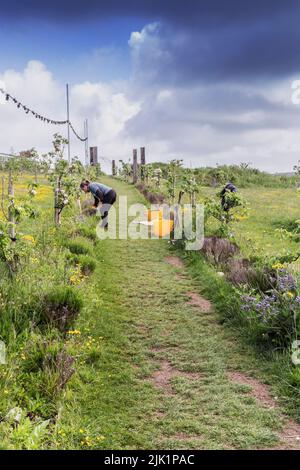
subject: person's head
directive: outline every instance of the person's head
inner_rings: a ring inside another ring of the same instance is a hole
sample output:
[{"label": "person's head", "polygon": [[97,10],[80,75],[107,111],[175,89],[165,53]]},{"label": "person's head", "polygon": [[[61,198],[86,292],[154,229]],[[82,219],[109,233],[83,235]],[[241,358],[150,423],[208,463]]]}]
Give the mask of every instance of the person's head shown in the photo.
[{"label": "person's head", "polygon": [[83,180],[80,185],[80,189],[84,191],[85,193],[89,192],[89,188],[90,182],[87,180]]}]

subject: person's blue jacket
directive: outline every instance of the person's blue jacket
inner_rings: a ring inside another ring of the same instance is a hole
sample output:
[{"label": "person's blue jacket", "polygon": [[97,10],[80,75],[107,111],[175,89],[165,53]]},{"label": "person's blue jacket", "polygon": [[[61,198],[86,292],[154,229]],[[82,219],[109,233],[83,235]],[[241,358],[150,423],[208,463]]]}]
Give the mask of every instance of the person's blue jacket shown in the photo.
[{"label": "person's blue jacket", "polygon": [[103,202],[105,195],[107,195],[112,189],[112,188],[101,183],[95,182],[91,182],[89,185],[89,190],[94,197],[95,199],[95,205],[97,205],[100,203],[98,202]]}]

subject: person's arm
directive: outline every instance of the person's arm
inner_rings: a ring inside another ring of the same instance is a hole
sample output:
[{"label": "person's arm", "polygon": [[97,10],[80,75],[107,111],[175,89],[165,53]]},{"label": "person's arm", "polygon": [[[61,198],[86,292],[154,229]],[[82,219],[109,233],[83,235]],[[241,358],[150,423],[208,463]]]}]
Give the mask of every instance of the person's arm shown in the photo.
[{"label": "person's arm", "polygon": [[98,206],[100,202],[102,203],[104,199],[104,195],[102,191],[99,189],[98,188],[94,195],[94,201],[95,199],[94,206],[94,207],[98,207]]}]

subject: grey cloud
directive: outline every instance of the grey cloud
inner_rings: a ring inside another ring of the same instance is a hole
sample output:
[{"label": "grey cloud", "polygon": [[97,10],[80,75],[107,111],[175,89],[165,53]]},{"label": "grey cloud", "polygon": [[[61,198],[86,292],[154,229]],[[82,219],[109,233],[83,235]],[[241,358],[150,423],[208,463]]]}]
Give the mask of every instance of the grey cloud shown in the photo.
[{"label": "grey cloud", "polygon": [[231,0],[163,0],[126,0],[85,0],[50,0],[28,0],[24,3],[17,0],[1,1],[1,16],[14,18],[23,17],[49,18],[58,21],[70,22],[78,19],[81,20],[85,18],[94,19],[96,15],[100,17],[125,16],[138,16],[168,19],[173,22],[180,23],[205,25],[231,24],[235,22],[248,22],[260,18],[269,17],[288,10],[299,10],[299,2],[295,0],[256,0],[249,1]]},{"label": "grey cloud", "polygon": [[[298,24],[300,13],[300,2],[296,0],[253,0],[249,1],[233,0],[142,0],[106,0],[68,1],[54,0],[50,1],[30,0],[23,2],[13,0],[1,2],[1,17],[5,22],[8,17],[11,23],[25,19],[41,19],[63,25],[75,22],[101,21],[118,17],[130,18],[141,17],[147,22],[160,21],[162,25],[160,35],[161,45],[169,56],[169,61],[157,57],[150,62],[147,58],[149,64],[156,69],[155,80],[178,84],[182,82],[204,80],[224,80],[234,77],[245,80],[254,76],[267,77],[275,74],[282,76],[299,70],[299,60],[298,45],[300,41],[300,30]],[[178,35],[184,38],[180,44],[176,39]]]}]

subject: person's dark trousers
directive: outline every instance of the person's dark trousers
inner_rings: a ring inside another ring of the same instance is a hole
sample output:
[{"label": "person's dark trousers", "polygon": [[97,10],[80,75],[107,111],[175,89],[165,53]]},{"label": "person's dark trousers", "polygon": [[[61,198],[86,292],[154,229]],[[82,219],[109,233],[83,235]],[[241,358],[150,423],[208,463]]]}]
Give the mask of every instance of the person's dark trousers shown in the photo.
[{"label": "person's dark trousers", "polygon": [[[112,206],[115,203],[117,196],[116,192],[113,190],[111,190],[104,196],[103,201],[103,206],[108,205]],[[106,219],[106,222],[103,222],[102,228],[103,227],[106,231],[108,228],[108,219],[107,221],[109,207],[107,211],[107,207],[104,207],[104,211],[101,210],[101,218],[102,220]]]}]

